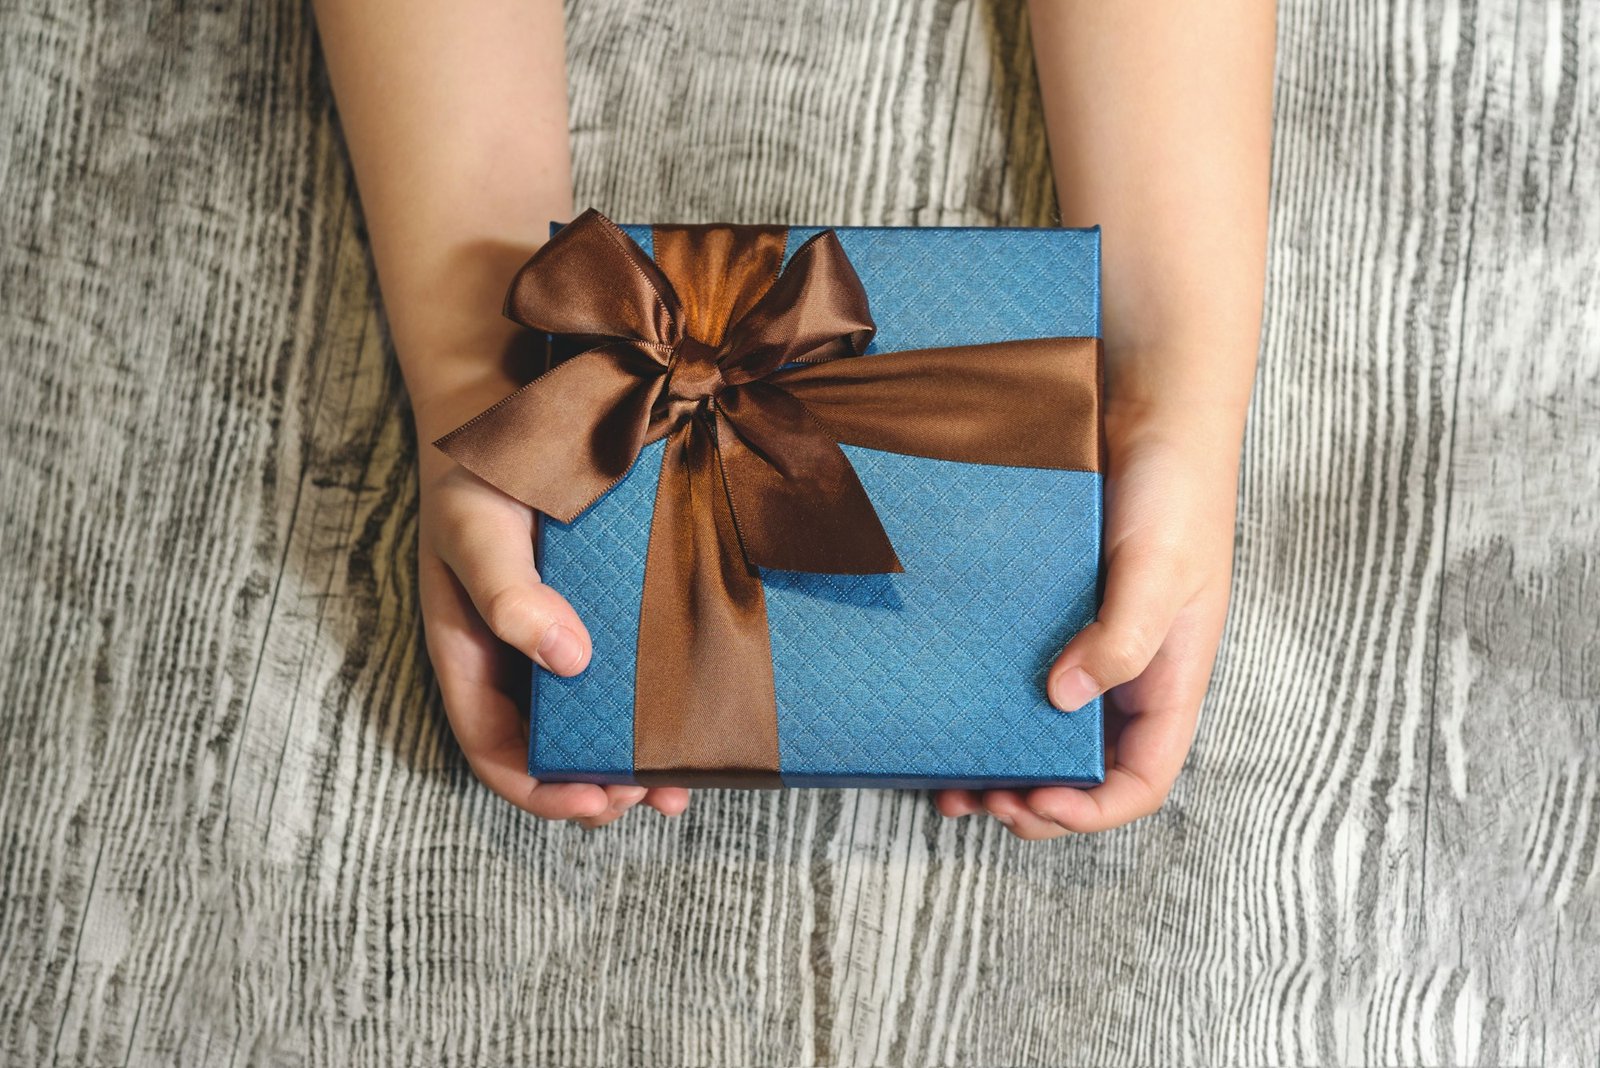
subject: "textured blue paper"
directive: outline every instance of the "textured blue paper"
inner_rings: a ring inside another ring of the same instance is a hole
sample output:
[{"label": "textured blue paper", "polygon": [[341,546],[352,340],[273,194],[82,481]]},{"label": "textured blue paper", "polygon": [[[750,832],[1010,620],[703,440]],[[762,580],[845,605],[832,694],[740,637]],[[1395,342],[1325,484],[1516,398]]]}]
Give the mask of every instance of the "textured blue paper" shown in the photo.
[{"label": "textured blue paper", "polygon": [[[963,464],[844,446],[906,570],[898,575],[840,576],[764,571],[778,709],[781,771],[788,786],[946,787],[1100,782],[1104,776],[1100,703],[1068,715],[1054,710],[1044,697],[1044,673],[1066,639],[1092,619],[1098,602],[1102,486],[1099,474]],[[835,228],[868,293],[878,332],[867,353],[1049,336],[1099,336],[1099,230],[971,228]],[[662,444],[648,446],[624,480],[571,525],[542,520],[538,548],[543,578],[567,596],[589,627],[595,649],[591,667],[575,680],[535,671],[529,770],[542,780],[632,782],[634,665],[644,564]],[[818,230],[791,229],[786,257]],[[650,253],[650,227],[627,226],[628,234]]]}]

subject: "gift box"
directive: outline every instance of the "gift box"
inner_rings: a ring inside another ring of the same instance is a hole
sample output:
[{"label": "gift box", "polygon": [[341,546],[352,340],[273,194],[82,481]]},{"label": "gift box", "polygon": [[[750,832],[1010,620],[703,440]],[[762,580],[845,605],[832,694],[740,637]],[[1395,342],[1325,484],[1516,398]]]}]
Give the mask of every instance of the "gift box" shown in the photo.
[{"label": "gift box", "polygon": [[471,470],[540,511],[535,555],[543,579],[568,598],[592,634],[594,657],[584,674],[569,679],[534,670],[528,771],[542,781],[744,786],[986,787],[1100,783],[1104,773],[1100,701],[1066,714],[1047,703],[1045,674],[1063,644],[1095,616],[1101,585],[1102,448],[1098,229],[677,226],[617,226],[592,210],[557,231],[512,282],[506,313],[552,338],[553,365],[533,383],[437,443]]}]

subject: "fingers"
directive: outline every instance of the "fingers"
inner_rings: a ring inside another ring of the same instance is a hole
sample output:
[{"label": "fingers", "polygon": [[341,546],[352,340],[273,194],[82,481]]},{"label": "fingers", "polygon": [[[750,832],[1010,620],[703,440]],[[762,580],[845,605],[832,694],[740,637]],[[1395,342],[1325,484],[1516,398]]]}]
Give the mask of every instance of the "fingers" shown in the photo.
[{"label": "fingers", "polygon": [[985,811],[992,816],[1014,835],[1025,840],[1043,840],[1058,837],[1069,833],[1066,829],[1031,811],[1016,790],[995,789],[979,792],[964,790],[942,790],[935,797],[936,808],[946,817],[958,817]]},{"label": "fingers", "polygon": [[603,788],[607,801],[607,808],[598,815],[579,818],[577,822],[586,829],[594,829],[608,825],[618,819],[646,797],[647,789],[636,785],[608,785]]},{"label": "fingers", "polygon": [[1016,836],[1025,840],[1045,840],[1073,833],[1091,833],[1119,827],[1155,813],[1164,802],[1178,771],[1174,768],[1169,779],[1158,768],[1145,771],[1120,765],[1109,770],[1104,783],[1089,790],[1066,787],[1041,787],[1022,793],[1010,790],[987,790],[982,797],[983,808]]},{"label": "fingers", "polygon": [[1060,837],[1069,833],[1067,829],[1034,812],[1017,792],[1012,790],[992,790],[986,792],[983,799],[985,809],[1010,832],[1017,837],[1029,841],[1045,840]]},{"label": "fingers", "polygon": [[948,818],[957,818],[983,811],[982,799],[976,791],[963,789],[938,790],[935,795],[935,805],[940,814]]},{"label": "fingers", "polygon": [[1025,840],[1042,840],[1067,834],[1067,830],[1030,811],[1016,791],[1008,790],[977,791],[962,789],[948,789],[935,792],[935,806],[943,817],[954,818],[985,812],[993,816],[1012,833]]},{"label": "fingers", "polygon": [[531,511],[485,484],[473,485],[464,481],[473,477],[462,472],[447,494],[433,547],[467,592],[478,615],[499,639],[517,649],[546,669],[560,675],[575,675],[587,667],[591,654],[590,636],[577,614],[563,597],[541,582],[533,563]]},{"label": "fingers", "polygon": [[1154,814],[1165,802],[1183,765],[1193,728],[1193,715],[1178,714],[1169,716],[1149,715],[1130,720],[1120,736],[1117,757],[1101,785],[1087,789],[1064,787],[1042,787],[1028,792],[1023,803],[1031,814],[1063,832],[1091,833],[1118,827]]},{"label": "fingers", "polygon": [[665,816],[674,817],[682,814],[688,807],[690,797],[688,789],[677,787],[651,788],[645,796],[645,803]]},{"label": "fingers", "polygon": [[1153,814],[1163,805],[1172,784],[1170,780],[1146,777],[1147,773],[1122,766],[1110,768],[1103,785],[1087,790],[1064,787],[1039,788],[1028,794],[1025,804],[1034,817],[1056,829],[1058,833],[1091,833],[1122,826]]},{"label": "fingers", "polygon": [[597,817],[579,820],[580,825],[588,829],[605,826],[624,815],[628,810],[641,802],[665,816],[676,817],[685,811],[689,802],[689,790],[677,787],[649,788],[631,785],[605,786],[610,805],[606,812]]},{"label": "fingers", "polygon": [[1173,568],[1168,553],[1127,547],[1108,558],[1106,590],[1098,618],[1077,634],[1065,647],[1048,674],[1047,691],[1052,704],[1064,711],[1075,711],[1104,692],[1139,676],[1161,647],[1176,616],[1192,592],[1172,579]]}]

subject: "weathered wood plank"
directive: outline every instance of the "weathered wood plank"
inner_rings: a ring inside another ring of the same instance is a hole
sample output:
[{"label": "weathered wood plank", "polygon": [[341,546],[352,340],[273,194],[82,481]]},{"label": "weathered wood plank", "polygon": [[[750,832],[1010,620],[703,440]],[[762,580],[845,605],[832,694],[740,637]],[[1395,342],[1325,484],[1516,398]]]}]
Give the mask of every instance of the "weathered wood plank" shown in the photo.
[{"label": "weathered wood plank", "polygon": [[[943,823],[922,796],[878,793],[704,794],[677,824],[641,814],[596,835],[519,818],[471,780],[439,712],[416,630],[414,452],[307,10],[289,3],[197,9],[24,0],[3,6],[0,436],[0,737],[7,768],[0,780],[0,1059],[7,1063],[658,1064],[1076,1063],[1595,1064],[1600,1054],[1592,996],[1600,981],[1600,498],[1600,17],[1580,3],[1288,3],[1282,8],[1272,264],[1263,364],[1247,446],[1231,632],[1189,771],[1161,816],[1103,837],[1027,847],[982,822]],[[1047,224],[1054,209],[1023,13],[1010,1],[706,5],[639,0],[569,6],[577,197],[620,218],[862,224]]]}]

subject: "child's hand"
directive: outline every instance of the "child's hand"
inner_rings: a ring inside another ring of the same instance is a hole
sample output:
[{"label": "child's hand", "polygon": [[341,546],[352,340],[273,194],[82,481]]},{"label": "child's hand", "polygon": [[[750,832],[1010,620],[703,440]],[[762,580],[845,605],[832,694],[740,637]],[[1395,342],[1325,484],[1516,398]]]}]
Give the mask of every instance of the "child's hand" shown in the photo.
[{"label": "child's hand", "polygon": [[529,509],[475,477],[424,444],[421,465],[419,552],[419,589],[427,646],[453,732],[474,773],[497,794],[538,817],[577,821],[588,829],[609,824],[642,800],[667,816],[682,813],[689,802],[686,789],[538,782],[526,773],[528,736],[526,712],[514,695],[525,688],[529,656],[542,667],[564,676],[584,670],[591,656],[590,635],[566,599],[541,582],[532,562],[533,514]]},{"label": "child's hand", "polygon": [[1090,789],[1047,787],[1030,790],[941,791],[935,802],[944,816],[960,816],[986,809],[1021,839],[1042,839],[1115,827],[1153,813],[1164,802],[1188,752],[1222,631],[1228,601],[1236,491],[1236,439],[1204,425],[1204,413],[1107,412],[1107,437],[1110,474],[1106,494],[1106,587],[1099,617],[1068,644],[1048,674],[1050,701],[1069,715],[1097,693],[1106,692],[1108,773],[1104,784]]}]

